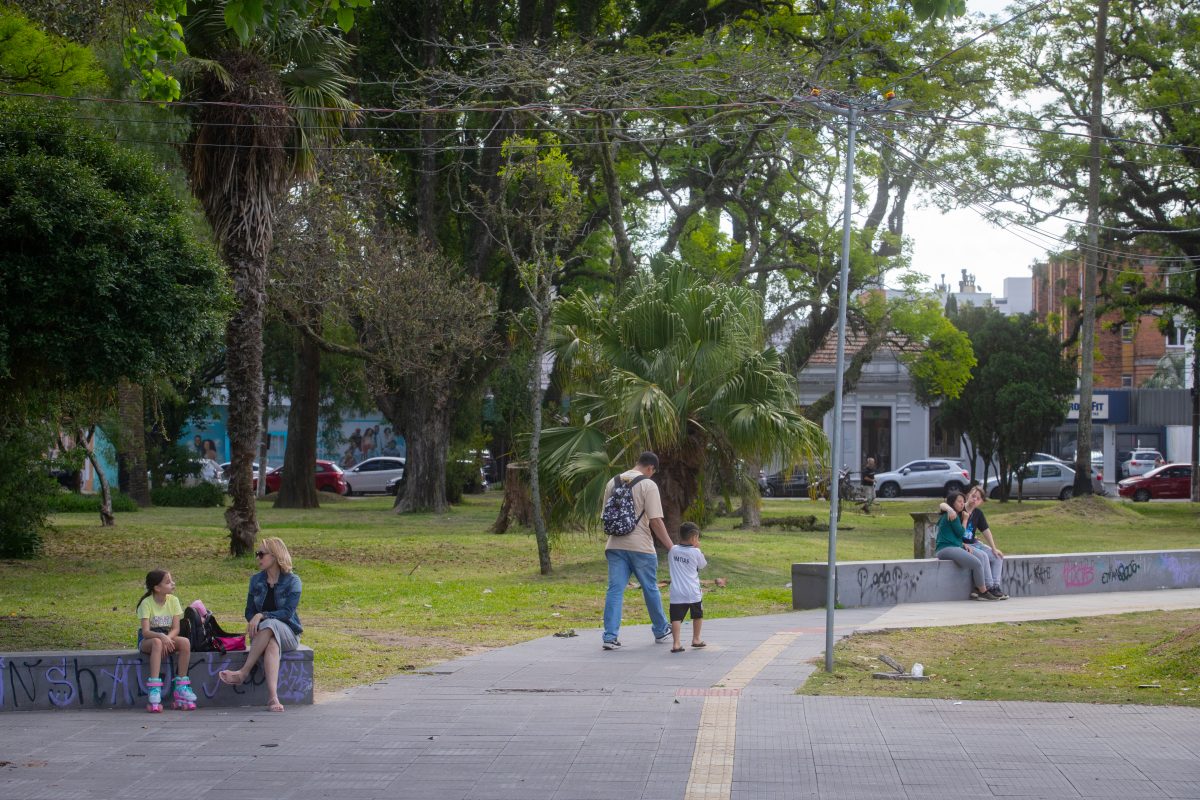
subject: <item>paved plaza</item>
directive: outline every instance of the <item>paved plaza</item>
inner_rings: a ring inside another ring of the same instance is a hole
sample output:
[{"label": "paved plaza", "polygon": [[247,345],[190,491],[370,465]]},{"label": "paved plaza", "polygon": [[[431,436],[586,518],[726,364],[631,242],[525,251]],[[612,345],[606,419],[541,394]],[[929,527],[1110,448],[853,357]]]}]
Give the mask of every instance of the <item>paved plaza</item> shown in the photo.
[{"label": "paved plaza", "polygon": [[[751,618],[707,620],[703,631],[710,647],[674,655],[643,626],[625,626],[620,651],[602,652],[598,628],[572,638],[547,637],[350,690],[312,706],[295,706],[279,716],[260,709],[212,709],[154,715],[124,711],[20,712],[0,714],[0,800],[278,799],[511,800],[789,800],[793,798],[1200,798],[1200,709],[1023,702],[969,702],[796,696],[824,645],[823,610]],[[1200,608],[1200,589],[1009,600],[1003,603],[935,603],[837,612],[838,632],[917,625],[1075,616],[1157,608]]]}]

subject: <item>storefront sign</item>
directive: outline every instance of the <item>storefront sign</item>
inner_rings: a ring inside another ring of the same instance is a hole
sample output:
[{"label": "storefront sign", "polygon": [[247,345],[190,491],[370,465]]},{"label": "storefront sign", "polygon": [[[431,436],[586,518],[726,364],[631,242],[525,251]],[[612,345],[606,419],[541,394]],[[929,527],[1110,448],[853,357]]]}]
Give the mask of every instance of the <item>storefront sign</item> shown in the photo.
[{"label": "storefront sign", "polygon": [[[1109,396],[1106,394],[1093,394],[1091,407],[1092,409],[1091,418],[1094,420],[1109,420]],[[1080,401],[1079,395],[1074,395],[1070,401],[1068,417],[1069,420],[1079,420]]]}]

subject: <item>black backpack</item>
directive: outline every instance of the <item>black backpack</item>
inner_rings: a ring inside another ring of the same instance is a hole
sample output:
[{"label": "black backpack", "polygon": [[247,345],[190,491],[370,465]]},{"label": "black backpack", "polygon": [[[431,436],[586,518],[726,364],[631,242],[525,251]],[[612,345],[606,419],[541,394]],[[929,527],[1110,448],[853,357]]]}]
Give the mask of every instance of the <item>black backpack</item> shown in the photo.
[{"label": "black backpack", "polygon": [[226,653],[226,648],[224,644],[218,637],[231,636],[221,628],[211,613],[202,618],[198,611],[189,605],[184,611],[180,626],[180,633],[189,639],[192,652],[215,652]]},{"label": "black backpack", "polygon": [[632,488],[647,477],[640,475],[627,482],[623,482],[619,474],[613,480],[613,489],[603,508],[601,517],[605,533],[612,536],[625,536],[632,532],[640,521],[642,514],[635,514]]}]

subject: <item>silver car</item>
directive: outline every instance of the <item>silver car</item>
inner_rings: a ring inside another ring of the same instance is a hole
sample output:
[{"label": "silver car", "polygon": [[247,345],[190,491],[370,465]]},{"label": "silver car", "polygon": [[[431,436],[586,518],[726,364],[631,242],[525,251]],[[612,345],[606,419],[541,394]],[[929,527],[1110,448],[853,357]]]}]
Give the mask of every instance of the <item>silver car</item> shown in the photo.
[{"label": "silver car", "polygon": [[955,460],[930,458],[909,462],[897,470],[877,474],[875,479],[876,493],[878,497],[893,498],[903,494],[933,496],[943,496],[952,491],[963,491],[969,480],[969,474],[963,464]]},{"label": "silver car", "polygon": [[369,493],[384,493],[389,491],[388,485],[391,480],[403,478],[406,462],[404,458],[396,457],[375,457],[363,461],[351,468],[345,469],[343,477],[347,485],[346,496]]},{"label": "silver car", "polygon": [[[1022,472],[1021,498],[1054,498],[1066,500],[1074,496],[1075,470],[1070,466],[1058,460],[1052,461],[1031,462],[1025,466]],[[988,496],[994,500],[1000,497],[999,477],[991,477],[987,483]],[[1104,493],[1103,487],[1093,470],[1092,479],[1092,491],[1098,495]],[[1010,480],[1010,496],[1015,497],[1019,489],[1015,473]]]}]

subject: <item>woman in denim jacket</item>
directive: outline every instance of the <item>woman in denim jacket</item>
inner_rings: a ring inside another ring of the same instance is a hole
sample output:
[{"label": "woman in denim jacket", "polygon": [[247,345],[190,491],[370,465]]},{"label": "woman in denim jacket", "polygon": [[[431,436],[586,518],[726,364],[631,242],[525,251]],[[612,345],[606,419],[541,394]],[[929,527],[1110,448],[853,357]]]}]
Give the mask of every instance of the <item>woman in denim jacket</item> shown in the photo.
[{"label": "woman in denim jacket", "polygon": [[224,670],[219,673],[219,680],[234,686],[245,681],[256,663],[261,657],[268,693],[268,707],[270,711],[283,712],[285,707],[279,702],[277,690],[281,653],[297,649],[299,635],[303,629],[297,613],[301,592],[301,580],[292,570],[292,560],[284,542],[276,537],[264,538],[255,554],[262,570],[250,578],[245,614],[251,645],[242,668],[238,670]]}]

